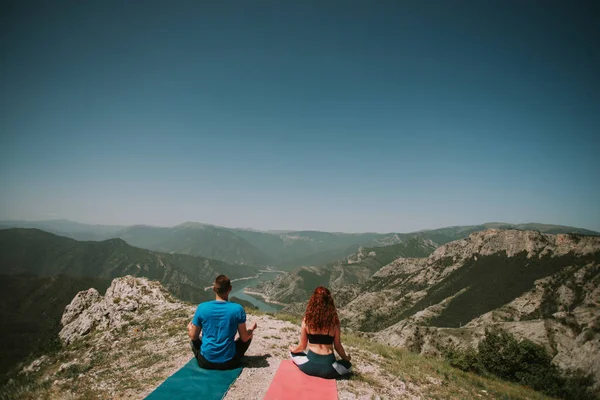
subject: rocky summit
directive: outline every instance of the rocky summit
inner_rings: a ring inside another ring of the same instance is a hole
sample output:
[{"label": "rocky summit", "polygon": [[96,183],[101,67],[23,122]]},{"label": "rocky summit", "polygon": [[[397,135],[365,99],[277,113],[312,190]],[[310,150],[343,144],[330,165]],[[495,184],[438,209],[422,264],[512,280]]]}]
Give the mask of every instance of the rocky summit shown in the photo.
[{"label": "rocky summit", "polygon": [[[127,276],[114,279],[104,296],[94,289],[79,292],[66,308],[62,318],[63,328],[60,334],[63,346],[40,357],[21,367],[19,375],[0,390],[0,398],[39,399],[140,399],[145,397],[169,376],[186,364],[192,357],[185,327],[194,313],[195,306],[177,301],[157,281]],[[403,350],[380,344],[361,335],[355,335],[344,329],[342,340],[354,364],[354,374],[350,379],[337,382],[338,398],[342,400],[361,399],[486,398],[545,399],[545,396],[518,385],[457,370],[441,360],[425,357]],[[270,316],[252,311],[247,320],[258,322],[258,329],[245,359],[242,373],[226,395],[226,400],[263,398],[282,360],[289,358],[288,345],[297,342],[300,332],[299,320],[285,315]]]}]

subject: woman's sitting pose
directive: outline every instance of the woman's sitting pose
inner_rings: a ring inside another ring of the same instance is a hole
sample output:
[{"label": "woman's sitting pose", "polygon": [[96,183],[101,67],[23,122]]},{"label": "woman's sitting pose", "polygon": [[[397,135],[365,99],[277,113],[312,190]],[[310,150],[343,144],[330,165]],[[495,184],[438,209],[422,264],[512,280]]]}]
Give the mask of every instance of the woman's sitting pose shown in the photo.
[{"label": "woman's sitting pose", "polygon": [[[308,303],[301,327],[300,343],[296,346],[289,346],[293,362],[298,366],[300,370],[309,375],[332,379],[338,378],[351,372],[351,357],[346,354],[341,342],[341,336],[340,323],[331,293],[327,288],[321,286],[316,288]],[[334,354],[334,348],[342,359],[337,361]],[[304,352],[308,344],[308,353]]]}]

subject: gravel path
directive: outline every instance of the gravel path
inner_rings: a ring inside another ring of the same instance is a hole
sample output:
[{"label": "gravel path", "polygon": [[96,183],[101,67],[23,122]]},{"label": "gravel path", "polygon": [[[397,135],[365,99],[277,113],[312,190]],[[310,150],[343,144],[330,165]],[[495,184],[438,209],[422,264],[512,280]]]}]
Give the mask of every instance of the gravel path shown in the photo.
[{"label": "gravel path", "polygon": [[246,354],[245,366],[240,376],[232,386],[226,396],[225,400],[245,399],[263,399],[282,359],[288,358],[288,346],[297,341],[300,333],[300,328],[288,322],[275,319],[265,316],[258,316],[248,315],[248,322],[257,322],[258,327],[254,334],[253,340]]}]

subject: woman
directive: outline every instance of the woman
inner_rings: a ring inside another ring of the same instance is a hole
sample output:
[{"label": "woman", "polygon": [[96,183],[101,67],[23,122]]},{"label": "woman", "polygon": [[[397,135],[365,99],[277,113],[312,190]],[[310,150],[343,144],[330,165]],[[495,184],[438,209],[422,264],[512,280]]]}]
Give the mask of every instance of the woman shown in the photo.
[{"label": "woman", "polygon": [[[351,372],[351,357],[347,355],[341,343],[340,323],[331,293],[327,288],[321,286],[316,288],[308,303],[305,315],[301,325],[300,343],[296,346],[289,346],[293,362],[298,366],[300,370],[309,375],[330,379],[339,378]],[[336,360],[333,349],[338,353],[342,360]],[[308,344],[308,353],[304,352]]]}]

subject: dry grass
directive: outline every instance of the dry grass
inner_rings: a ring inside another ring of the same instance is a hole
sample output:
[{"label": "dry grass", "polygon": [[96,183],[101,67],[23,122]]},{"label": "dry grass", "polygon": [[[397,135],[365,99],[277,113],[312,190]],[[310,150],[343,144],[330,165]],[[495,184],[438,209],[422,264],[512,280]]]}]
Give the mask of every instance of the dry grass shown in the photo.
[{"label": "dry grass", "polygon": [[[427,357],[371,341],[365,338],[350,334],[344,334],[344,343],[351,347],[369,352],[379,357],[375,360],[381,369],[393,379],[398,378],[408,386],[415,385],[424,397],[434,399],[496,398],[501,399],[549,399],[549,397],[522,386],[492,378],[465,372],[452,367],[444,361],[434,358]],[[378,380],[372,375],[365,375],[356,379],[360,381],[367,381]],[[382,384],[380,379],[377,384]]]}]

